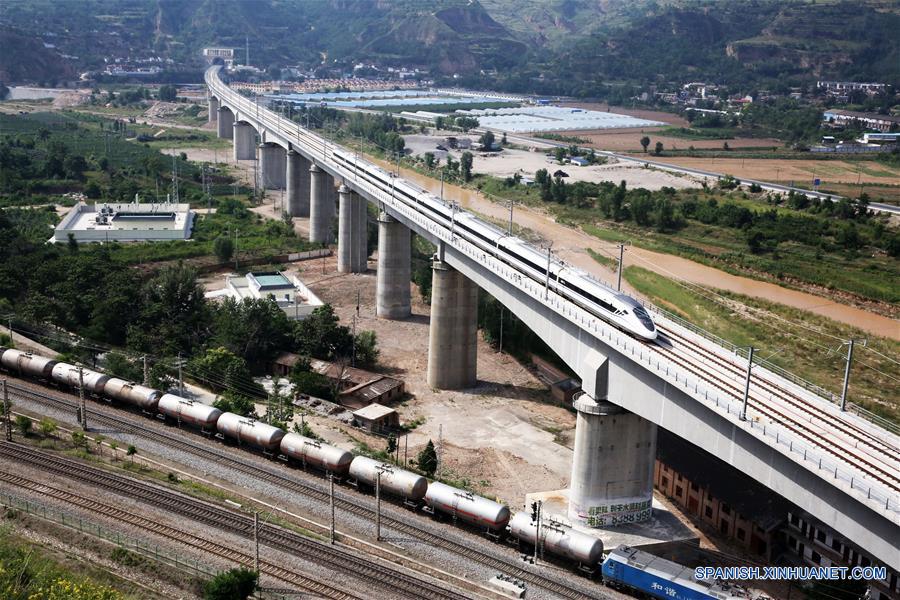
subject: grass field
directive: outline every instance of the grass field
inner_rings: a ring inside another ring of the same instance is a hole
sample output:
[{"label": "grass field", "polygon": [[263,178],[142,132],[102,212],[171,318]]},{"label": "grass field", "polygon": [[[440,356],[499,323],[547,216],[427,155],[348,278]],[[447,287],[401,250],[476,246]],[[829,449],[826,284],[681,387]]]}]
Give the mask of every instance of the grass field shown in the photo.
[{"label": "grass field", "polygon": [[896,423],[900,423],[900,385],[896,365],[888,357],[900,357],[900,343],[867,335],[856,329],[807,312],[750,297],[702,288],[688,288],[680,283],[639,267],[628,266],[623,275],[631,285],[658,305],[679,315],[710,332],[738,345],[752,345],[759,349],[760,356],[765,357],[777,351],[769,360],[795,374],[839,395],[845,366],[842,353],[836,351],[843,339],[868,337],[868,347],[858,351],[854,358],[849,395],[851,401]]}]

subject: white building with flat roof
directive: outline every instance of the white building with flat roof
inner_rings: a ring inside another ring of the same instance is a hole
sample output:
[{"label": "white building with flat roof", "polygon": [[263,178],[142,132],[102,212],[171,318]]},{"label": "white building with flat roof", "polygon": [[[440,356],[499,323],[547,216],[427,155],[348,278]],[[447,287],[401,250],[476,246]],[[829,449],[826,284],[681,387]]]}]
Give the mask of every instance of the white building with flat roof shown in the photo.
[{"label": "white building with flat roof", "polygon": [[296,277],[292,275],[287,275],[279,271],[270,272],[249,272],[244,276],[226,275],[225,288],[206,293],[207,298],[212,299],[229,297],[239,301],[248,298],[259,299],[268,297],[273,299],[289,318],[300,320],[312,313],[316,308],[324,304],[311,290]]},{"label": "white building with flat roof", "polygon": [[55,228],[51,243],[67,243],[71,233],[77,243],[106,242],[123,242],[188,240],[192,232],[194,221],[194,213],[186,203],[133,203],[99,203],[91,205],[84,203],[77,203]]}]

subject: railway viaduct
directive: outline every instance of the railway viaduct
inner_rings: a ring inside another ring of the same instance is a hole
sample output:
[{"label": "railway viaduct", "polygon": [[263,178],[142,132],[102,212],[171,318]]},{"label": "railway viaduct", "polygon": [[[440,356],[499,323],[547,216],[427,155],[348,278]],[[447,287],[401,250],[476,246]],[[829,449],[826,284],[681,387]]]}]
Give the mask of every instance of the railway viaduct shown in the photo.
[{"label": "railway viaduct", "polygon": [[377,166],[358,158],[352,167],[341,159],[354,154],[227,88],[216,65],[207,71],[210,121],[216,121],[218,136],[233,140],[235,161],[257,159],[264,187],[285,190],[289,215],[310,219],[310,241],[332,245],[332,221],[338,217],[337,251],[339,271],[349,273],[365,271],[367,202],[379,208],[376,314],[385,319],[402,319],[410,315],[411,230],[435,244],[427,381],[437,389],[469,388],[476,383],[477,289],[484,289],[525,322],[580,376],[583,393],[576,397],[577,423],[568,517],[591,526],[640,521],[649,518],[657,426],[661,426],[722,459],[773,490],[862,547],[894,571],[900,571],[900,437],[856,415],[845,412],[800,379],[766,364],[754,365],[744,403],[744,372],[736,372],[734,350],[649,306],[663,335],[653,345],[632,338],[505,262],[499,260],[413,204],[399,199],[392,184],[378,182],[372,175],[377,172],[384,181],[396,181]]}]

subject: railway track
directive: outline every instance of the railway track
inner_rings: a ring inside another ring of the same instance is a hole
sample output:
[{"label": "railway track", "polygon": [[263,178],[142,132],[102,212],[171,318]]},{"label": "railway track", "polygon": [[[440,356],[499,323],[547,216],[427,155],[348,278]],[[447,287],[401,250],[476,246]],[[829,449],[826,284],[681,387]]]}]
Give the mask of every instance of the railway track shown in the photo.
[{"label": "railway track", "polygon": [[[71,478],[121,494],[238,535],[253,535],[253,519],[246,515],[192,498],[173,491],[96,468],[71,459],[61,457],[24,446],[6,444],[0,446],[0,456],[28,463],[38,468]],[[259,530],[260,543],[307,559],[340,572],[345,572],[366,583],[406,597],[454,600],[463,600],[465,596],[379,563],[331,545],[312,540],[294,532],[267,524],[261,524]]]},{"label": "railway track", "polygon": [[[796,394],[785,386],[771,381],[758,375],[752,381],[760,389],[777,395],[785,402],[802,411],[806,411],[810,418],[816,418],[833,427],[855,441],[861,443],[879,455],[870,454],[874,459],[883,460],[884,458],[896,460],[900,452],[900,448],[877,436],[871,432],[820,407]],[[746,367],[735,363],[723,356],[705,347],[693,344],[684,336],[669,328],[659,327],[670,339],[678,339],[681,343],[681,347],[685,348],[702,358],[704,357],[714,362],[743,381]]]},{"label": "railway track", "polygon": [[[324,503],[329,502],[330,496],[328,492],[313,483],[289,477],[275,469],[243,460],[237,455],[191,441],[182,435],[174,435],[143,426],[118,416],[110,415],[87,408],[89,421],[120,432],[139,436],[220,464],[241,473],[279,486],[284,489]],[[598,589],[594,594],[586,593],[583,588],[569,585],[564,580],[533,572],[522,567],[514,560],[497,557],[471,546],[449,539],[410,520],[401,520],[383,512],[381,516],[381,525],[406,534],[420,541],[446,550],[565,598],[581,599],[586,598],[609,598]],[[7,385],[11,399],[19,398],[56,409],[62,409],[74,413],[76,406],[75,402],[36,391],[10,381]],[[373,522],[376,511],[357,500],[335,494],[335,507]]]},{"label": "railway track", "polygon": [[[900,491],[900,480],[895,469],[884,466],[848,450],[825,443],[823,434],[827,433],[823,426],[813,427],[806,423],[806,418],[789,414],[784,408],[780,409],[761,400],[752,388],[748,398],[748,405],[763,415],[782,425],[813,446],[857,469],[869,477],[895,491]],[[731,380],[722,373],[714,371],[706,362],[692,363],[674,349],[657,343],[649,346],[667,358],[680,365],[702,374],[705,381],[738,401],[743,399],[743,381]],[[807,412],[816,407],[805,407]],[[723,366],[717,359],[716,364]]]},{"label": "railway track", "polygon": [[[119,521],[204,552],[250,568],[254,568],[254,558],[234,549],[188,532],[78,494],[29,479],[19,475],[0,470],[0,481],[20,488],[29,490],[64,502]],[[260,560],[260,571],[278,580],[296,587],[300,589],[338,600],[365,600],[361,597],[341,590],[326,583],[267,561]]]}]

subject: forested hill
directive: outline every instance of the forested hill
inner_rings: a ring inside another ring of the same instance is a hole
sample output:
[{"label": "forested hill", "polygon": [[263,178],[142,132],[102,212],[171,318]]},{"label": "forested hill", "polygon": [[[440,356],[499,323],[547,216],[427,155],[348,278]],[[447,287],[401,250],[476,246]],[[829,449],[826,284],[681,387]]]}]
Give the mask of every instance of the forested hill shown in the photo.
[{"label": "forested hill", "polygon": [[[900,5],[890,0],[751,0],[738,2],[699,0],[82,0],[73,3],[53,0],[6,0],[0,4],[0,28],[20,36],[15,47],[34,47],[41,52],[7,52],[15,46],[6,41],[0,56],[0,74],[15,81],[31,71],[35,80],[52,72],[62,79],[75,71],[101,68],[106,58],[155,56],[173,59],[177,65],[196,68],[202,46],[217,45],[243,48],[249,38],[251,63],[261,67],[295,65],[344,71],[359,62],[422,67],[437,77],[460,76],[473,83],[483,77],[512,90],[591,95],[602,85],[661,83],[691,79],[769,87],[775,84],[807,83],[817,78],[842,78],[900,82]],[[76,58],[50,60],[55,54]]]}]

